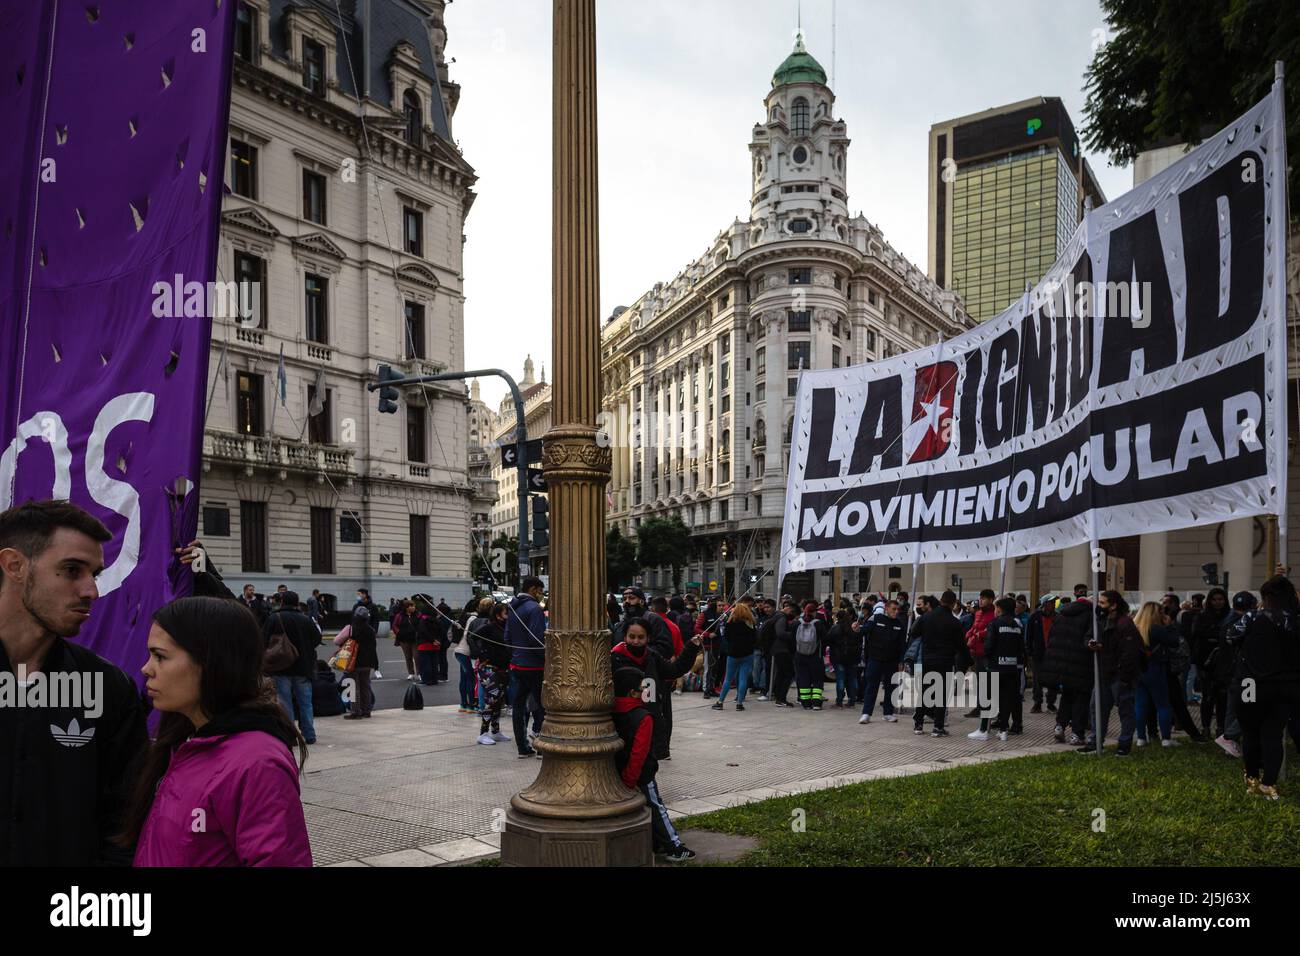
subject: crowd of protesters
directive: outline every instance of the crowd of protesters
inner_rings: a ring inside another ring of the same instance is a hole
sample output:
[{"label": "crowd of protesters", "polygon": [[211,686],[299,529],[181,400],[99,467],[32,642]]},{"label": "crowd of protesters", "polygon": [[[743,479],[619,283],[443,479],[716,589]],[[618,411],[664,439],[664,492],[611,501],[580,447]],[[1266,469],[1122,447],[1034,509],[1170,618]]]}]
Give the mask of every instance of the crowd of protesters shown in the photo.
[{"label": "crowd of protesters", "polygon": [[[1275,801],[1287,733],[1300,747],[1300,599],[1282,568],[1253,594],[1215,589],[1184,601],[1174,594],[1132,610],[1115,590],[1043,599],[1032,612],[1025,597],[988,591],[964,606],[955,595],[857,595],[835,604],[744,596],[732,603],[683,595],[650,599],[637,587],[608,602],[614,723],[625,744],[614,762],[625,787],[641,791],[651,808],[655,848],[671,862],[693,859],[670,821],[656,782],[661,764],[672,759],[672,700],[679,687],[699,689],[717,711],[742,710],[751,696],[777,707],[822,711],[832,681],[836,708],[861,707],[859,723],[870,724],[879,701],[884,721],[898,721],[900,675],[951,681],[954,673],[977,672],[996,690],[997,710],[976,707],[964,716],[981,719],[970,738],[1007,737],[1023,732],[1022,700],[1032,692],[1031,713],[1054,712],[1056,741],[1099,753],[1118,712],[1118,756],[1150,743],[1173,746],[1175,728],[1242,760],[1247,794]],[[269,598],[231,594],[214,571],[195,572],[195,594],[152,611],[142,697],[123,670],[72,641],[92,612],[109,532],[97,519],[66,501],[25,502],[0,514],[0,677],[23,688],[64,673],[103,683],[96,705],[53,699],[38,707],[0,706],[0,859],[11,865],[311,865],[311,852],[300,797],[301,772],[315,734],[310,692],[324,608],[318,591],[305,601],[286,586]],[[398,601],[392,607],[394,641],[413,647],[405,657],[409,680],[445,681],[448,649],[460,665],[461,712],[479,716],[479,744],[513,742],[522,758],[546,749],[542,687],[547,616],[542,580],[530,576],[508,603],[476,598],[457,613],[444,602]],[[361,589],[346,628],[360,693],[348,718],[369,716],[365,685],[379,663],[375,648],[379,614]],[[948,698],[919,698],[911,710],[914,733],[948,736]],[[514,738],[500,731],[504,708],[511,707]],[[151,740],[145,724],[149,709],[161,715]],[[195,544],[176,550],[183,563],[195,560]]]}]

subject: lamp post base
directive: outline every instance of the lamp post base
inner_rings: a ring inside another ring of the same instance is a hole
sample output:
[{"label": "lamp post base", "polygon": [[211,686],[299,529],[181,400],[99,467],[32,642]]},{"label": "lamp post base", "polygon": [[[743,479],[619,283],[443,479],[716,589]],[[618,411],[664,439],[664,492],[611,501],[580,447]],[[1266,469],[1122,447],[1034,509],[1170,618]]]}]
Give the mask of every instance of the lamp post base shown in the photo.
[{"label": "lamp post base", "polygon": [[521,813],[512,807],[507,810],[501,845],[502,866],[549,867],[633,867],[653,865],[650,809],[644,806],[633,813],[601,819],[567,820]]}]

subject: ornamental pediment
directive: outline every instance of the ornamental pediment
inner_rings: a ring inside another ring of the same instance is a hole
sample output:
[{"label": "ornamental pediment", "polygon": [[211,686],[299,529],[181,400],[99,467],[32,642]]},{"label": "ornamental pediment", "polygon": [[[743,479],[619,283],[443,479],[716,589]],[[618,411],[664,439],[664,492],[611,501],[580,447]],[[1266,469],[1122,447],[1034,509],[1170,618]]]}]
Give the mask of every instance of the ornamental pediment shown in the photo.
[{"label": "ornamental pediment", "polygon": [[280,233],[267,217],[251,207],[245,207],[222,212],[222,225],[244,229],[261,236],[273,239],[278,237]]},{"label": "ornamental pediment", "polygon": [[301,251],[326,255],[339,260],[346,259],[346,254],[343,249],[322,233],[315,233],[304,236],[295,237],[291,240],[294,247]]}]

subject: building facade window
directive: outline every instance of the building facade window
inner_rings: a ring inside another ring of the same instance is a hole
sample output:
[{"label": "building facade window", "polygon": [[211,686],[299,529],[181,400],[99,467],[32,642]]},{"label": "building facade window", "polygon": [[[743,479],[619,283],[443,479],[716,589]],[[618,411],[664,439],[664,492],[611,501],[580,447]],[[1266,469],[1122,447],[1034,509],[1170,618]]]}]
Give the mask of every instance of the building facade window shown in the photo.
[{"label": "building facade window", "polygon": [[319,96],[324,95],[325,90],[324,79],[325,54],[324,47],[319,43],[309,38],[303,37],[303,85],[310,92]]},{"label": "building facade window", "polygon": [[840,346],[832,346],[832,368],[839,368],[841,364],[841,358],[842,354]]},{"label": "building facade window", "polygon": [[258,35],[257,26],[257,11],[246,3],[240,2],[237,9],[234,45],[234,54],[249,63],[255,62]]},{"label": "building facade window", "polygon": [[358,544],[363,543],[363,532],[359,514],[355,511],[345,510],[341,513],[339,527],[339,539],[340,543]]},{"label": "building facade window", "polygon": [[269,572],[267,540],[267,507],[265,502],[240,501],[241,567],[244,573],[264,573]]},{"label": "building facade window", "polygon": [[[333,390],[325,389],[321,404],[321,412],[308,416],[308,433],[309,441],[314,444],[328,444],[332,442],[331,425],[333,419],[332,408]],[[309,410],[317,401],[316,389],[314,385],[308,385],[308,404]]]},{"label": "building facade window", "polygon": [[422,105],[419,96],[412,90],[407,90],[403,97],[403,108],[405,120],[405,138],[411,145],[423,148],[423,130]]},{"label": "building facade window", "polygon": [[794,397],[797,392],[797,378],[792,377],[788,379],[787,397]]},{"label": "building facade window", "polygon": [[322,277],[307,273],[305,281],[306,335],[308,341],[323,344],[328,344],[328,319],[327,296],[328,280]]},{"label": "building facade window", "polygon": [[334,574],[333,508],[312,507],[310,515],[310,550],[312,574]]},{"label": "building facade window", "polygon": [[805,369],[810,368],[811,343],[807,342],[789,342],[788,347],[788,370]]},{"label": "building facade window", "polygon": [[205,537],[230,537],[230,509],[224,506],[213,506],[209,505],[203,507],[203,533]]},{"label": "building facade window", "polygon": [[756,365],[755,369],[756,375],[761,376],[765,374],[766,370],[766,348],[758,348],[755,354],[755,361]]},{"label": "building facade window", "polygon": [[788,331],[792,333],[807,332],[811,331],[811,312],[807,311],[790,311],[788,314]]},{"label": "building facade window", "polygon": [[423,305],[407,301],[404,305],[405,345],[405,357],[409,359],[414,358],[422,359],[426,357],[425,309]]},{"label": "building facade window", "polygon": [[757,384],[755,391],[755,402],[760,403],[764,402],[766,398],[766,384],[761,382]]},{"label": "building facade window", "polygon": [[410,207],[403,207],[403,221],[404,249],[408,254],[423,257],[423,232],[422,213]]},{"label": "building facade window", "polygon": [[429,572],[428,556],[429,552],[429,520],[427,515],[409,515],[409,548],[411,557],[410,570],[412,576],[428,576]]},{"label": "building facade window", "polygon": [[407,404],[407,457],[409,461],[417,463],[426,463],[427,459],[425,442],[426,432],[426,409],[422,406]]},{"label": "building facade window", "polygon": [[263,376],[240,370],[237,374],[237,385],[236,426],[239,433],[254,436],[261,436],[263,432]]},{"label": "building facade window", "polygon": [[258,148],[241,140],[231,139],[231,189],[234,194],[253,200],[257,200],[257,172]]},{"label": "building facade window", "polygon": [[322,225],[326,225],[326,180],[323,175],[304,169],[303,174],[303,219]]},{"label": "building facade window", "polygon": [[810,131],[810,108],[808,100],[803,97],[797,97],[793,102],[791,109],[791,132],[796,136],[806,136]]},{"label": "building facade window", "polygon": [[246,303],[252,310],[256,328],[263,329],[267,328],[266,305],[267,299],[266,260],[241,251],[235,251],[234,256],[234,270],[235,280],[240,288],[240,308]]},{"label": "building facade window", "polygon": [[812,272],[811,268],[799,268],[789,270],[788,277],[788,285],[807,285],[812,283]]}]

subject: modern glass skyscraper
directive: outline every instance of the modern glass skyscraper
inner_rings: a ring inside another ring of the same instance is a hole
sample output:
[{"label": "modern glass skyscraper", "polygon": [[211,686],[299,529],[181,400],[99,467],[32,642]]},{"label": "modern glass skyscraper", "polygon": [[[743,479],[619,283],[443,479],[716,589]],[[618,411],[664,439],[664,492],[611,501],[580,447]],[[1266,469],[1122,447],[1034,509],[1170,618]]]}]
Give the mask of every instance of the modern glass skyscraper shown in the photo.
[{"label": "modern glass skyscraper", "polygon": [[981,322],[997,314],[1024,292],[1026,282],[1037,282],[1057,258],[1080,221],[1085,195],[1098,205],[1106,201],[1080,149],[1072,123],[1059,98],[1040,97],[935,124],[930,131],[929,249],[929,274],[938,284],[961,294],[972,317]]}]

